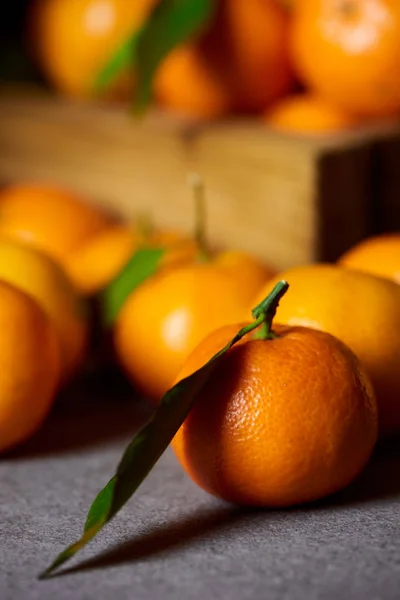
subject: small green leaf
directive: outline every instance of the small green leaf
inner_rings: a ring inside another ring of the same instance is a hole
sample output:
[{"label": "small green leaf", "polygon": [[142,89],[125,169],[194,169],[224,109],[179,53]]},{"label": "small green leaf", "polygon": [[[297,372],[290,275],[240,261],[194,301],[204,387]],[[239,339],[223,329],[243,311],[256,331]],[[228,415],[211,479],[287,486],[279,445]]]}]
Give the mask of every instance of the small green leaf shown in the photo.
[{"label": "small green leaf", "polygon": [[100,318],[103,324],[107,327],[111,326],[114,322],[127,298],[142,282],[155,273],[165,250],[161,248],[140,248],[135,252],[117,277],[103,290],[99,296]]},{"label": "small green leaf", "polygon": [[95,499],[88,513],[83,535],[80,540],[71,545],[58,556],[48,569],[41,574],[39,578],[46,578],[56,569],[72,557],[88,543],[115,515],[131,497],[151,470],[168,446],[194,405],[199,393],[204,386],[220,358],[235,344],[246,335],[261,325],[266,315],[261,314],[258,319],[241,329],[234,338],[202,367],[191,375],[180,381],[165,394],[160,404],[149,421],[135,437],[126,449],[117,469],[116,473]]},{"label": "small green leaf", "polygon": [[151,99],[153,78],[160,63],[174,48],[192,38],[202,29],[206,26],[211,19],[219,3],[215,0],[163,0],[156,6],[147,22],[139,32],[136,42],[136,58],[137,80],[133,106],[134,112],[140,112],[144,110]]}]

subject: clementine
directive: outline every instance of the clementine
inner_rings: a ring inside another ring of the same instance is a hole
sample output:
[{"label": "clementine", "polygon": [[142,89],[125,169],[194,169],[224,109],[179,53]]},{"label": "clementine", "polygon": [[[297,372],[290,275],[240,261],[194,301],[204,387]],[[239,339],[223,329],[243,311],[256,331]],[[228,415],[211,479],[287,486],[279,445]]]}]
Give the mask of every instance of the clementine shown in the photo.
[{"label": "clementine", "polygon": [[[99,72],[115,52],[142,24],[158,0],[135,0],[131,2],[124,0],[37,0],[32,6],[29,16],[28,26],[30,46],[37,63],[50,83],[63,94],[81,99],[94,97],[94,82]],[[119,75],[106,91],[106,96],[112,98],[126,98],[131,97],[132,77],[128,69]]]},{"label": "clementine", "polygon": [[162,62],[155,79],[155,97],[165,106],[186,114],[201,118],[215,118],[236,111],[254,112],[265,109],[269,103],[286,93],[292,87],[294,79],[289,58],[288,43],[288,14],[275,0],[224,0],[218,6],[217,15],[200,40],[177,48]]},{"label": "clementine", "polygon": [[127,298],[116,321],[114,333],[114,342],[117,358],[123,369],[135,385],[151,399],[158,401],[171,384],[183,362],[192,349],[212,330],[224,324],[238,321],[250,300],[271,274],[268,269],[260,266],[249,267],[251,260],[238,253],[218,256],[208,262],[188,264],[162,270],[148,279]]},{"label": "clementine", "polygon": [[[196,399],[196,403],[172,441],[172,448],[185,471],[201,488],[218,497],[237,504],[276,507],[286,507],[316,500],[333,493],[348,485],[364,468],[375,446],[378,431],[376,402],[372,386],[367,375],[356,357],[344,343],[329,334],[308,328],[277,326],[271,331],[270,320],[264,323],[264,329],[246,336],[220,359]],[[176,381],[187,377],[203,365],[232,339],[241,326],[229,325],[212,332],[192,353],[179,372]]]},{"label": "clementine", "polygon": [[271,102],[284,95],[293,87],[294,79],[289,53],[289,16],[276,0],[223,0],[221,4],[221,17],[216,23],[216,36],[223,39],[221,52],[225,55],[226,64],[225,68],[230,69],[235,91],[237,110],[256,112],[264,110]]},{"label": "clementine", "polygon": [[169,248],[161,260],[160,268],[166,269],[185,262],[193,261],[198,251],[197,242],[174,231],[160,231],[156,230],[146,233],[134,224],[118,224],[105,229],[71,253],[65,265],[68,274],[80,293],[86,296],[93,295],[113,281],[121,271],[132,255],[140,247],[158,246]]},{"label": "clementine", "polygon": [[8,450],[26,440],[39,429],[50,410],[59,385],[60,367],[59,345],[55,330],[50,321],[36,302],[24,292],[0,279],[0,328],[1,332],[0,347],[0,452]]},{"label": "clementine", "polygon": [[206,52],[194,44],[187,44],[174,49],[162,62],[155,77],[154,88],[155,97],[160,104],[169,109],[184,115],[204,119],[213,119],[230,113],[232,105],[232,95],[228,84],[215,64],[214,59],[207,56]]},{"label": "clementine", "polygon": [[380,429],[382,436],[400,430],[400,378],[399,367],[400,345],[400,287],[391,281],[365,273],[343,268],[337,265],[316,263],[292,268],[279,274],[271,279],[266,287],[258,292],[253,300],[253,304],[264,297],[267,290],[277,281],[282,278],[290,282],[291,290],[282,300],[277,311],[277,322],[291,326],[307,326],[333,334],[346,343],[360,359],[365,366],[371,378],[376,391],[379,410]]},{"label": "clementine", "polygon": [[375,275],[388,278],[400,284],[400,233],[391,233],[373,236],[365,239],[348,250],[339,258],[338,263],[340,266],[361,271]]},{"label": "clementine", "polygon": [[278,131],[288,133],[313,134],[329,134],[353,128],[360,124],[360,119],[340,109],[319,97],[314,94],[306,93],[288,96],[279,101],[265,113],[263,121],[270,127]]},{"label": "clementine", "polygon": [[391,115],[400,109],[400,79],[393,76],[397,69],[400,59],[400,4],[391,0],[308,0],[297,4],[292,23],[291,36],[291,54],[298,73],[302,80],[309,88],[343,109],[358,115],[377,116]]},{"label": "clementine", "polygon": [[86,351],[88,336],[88,324],[85,305],[81,300],[61,267],[46,254],[25,244],[8,239],[0,237],[0,278],[12,284],[32,297],[41,307],[50,319],[58,335],[61,351],[61,377],[62,383],[73,377],[81,366]]},{"label": "clementine", "polygon": [[0,191],[0,235],[15,238],[45,251],[51,256],[62,263],[67,261],[71,252],[90,238],[109,226],[111,220],[108,214],[93,205],[89,204],[86,199],[71,191],[59,186],[28,183],[9,185]]}]

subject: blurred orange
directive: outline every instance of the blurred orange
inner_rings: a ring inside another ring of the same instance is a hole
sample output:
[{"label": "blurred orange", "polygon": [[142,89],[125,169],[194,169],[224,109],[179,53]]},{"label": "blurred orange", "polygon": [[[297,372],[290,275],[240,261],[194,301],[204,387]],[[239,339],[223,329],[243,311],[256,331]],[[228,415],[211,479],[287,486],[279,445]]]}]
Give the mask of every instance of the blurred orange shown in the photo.
[{"label": "blurred orange", "polygon": [[7,281],[26,293],[38,303],[51,320],[58,335],[61,353],[61,374],[62,384],[72,379],[79,371],[83,363],[86,353],[89,333],[88,329],[87,306],[77,294],[69,279],[62,268],[46,254],[26,244],[5,238],[0,237],[0,280]]},{"label": "blurred orange", "polygon": [[248,111],[260,111],[266,108],[269,104],[289,91],[293,84],[293,74],[289,57],[289,16],[276,0],[222,0],[221,31],[221,36],[225,41],[224,53],[226,61],[226,67],[231,69],[231,75],[236,91],[238,109]]},{"label": "blurred orange", "polygon": [[155,77],[154,88],[155,96],[161,104],[177,112],[191,116],[207,119],[219,117],[230,112],[232,105],[232,95],[229,85],[216,67],[212,59],[208,58],[200,48],[192,43],[177,48],[162,62]]},{"label": "blurred orange", "polygon": [[123,225],[115,225],[104,230],[71,253],[66,263],[66,271],[79,291],[85,296],[95,293],[110,282],[122,268],[138,245],[140,236],[134,228]]},{"label": "blurred orange", "polygon": [[240,251],[225,251],[204,262],[178,262],[170,268],[163,269],[142,283],[126,300],[117,318],[114,330],[115,353],[119,363],[129,378],[140,391],[157,403],[172,383],[183,362],[196,345],[210,332],[222,325],[235,322],[242,317],[250,300],[275,272],[271,267]]},{"label": "blurred orange", "polygon": [[32,184],[27,183],[11,185],[0,191],[0,234],[14,238],[39,248],[64,265],[69,256],[79,245],[109,226],[111,219],[106,213],[90,204],[85,199],[66,189],[50,185]]},{"label": "blurred orange", "polygon": [[388,233],[366,238],[346,251],[338,260],[338,264],[344,267],[390,279],[400,284],[400,233]]},{"label": "blurred orange", "polygon": [[303,134],[314,133],[330,133],[352,128],[360,123],[360,119],[355,117],[315,95],[310,93],[290,95],[277,102],[274,106],[265,113],[264,120],[266,124],[276,130],[289,133],[299,133]]},{"label": "blurred orange", "polygon": [[197,117],[204,118],[218,117],[228,113],[234,109],[240,111],[259,111],[266,108],[270,102],[281,96],[291,88],[293,81],[288,49],[288,13],[274,0],[222,0],[216,18],[208,31],[197,42],[179,47],[161,64],[155,79],[155,94],[160,103],[172,109]]},{"label": "blurred orange", "polygon": [[92,295],[109,284],[121,271],[135,251],[141,246],[166,247],[168,250],[161,260],[160,268],[164,270],[175,267],[179,264],[193,262],[199,251],[196,241],[174,231],[156,231],[144,232],[138,224],[117,224],[109,227],[90,239],[69,256],[65,266],[67,272],[77,288],[85,296]]},{"label": "blurred orange", "polygon": [[56,332],[48,318],[35,301],[21,290],[0,279],[0,326],[1,330],[0,353],[0,452],[10,449],[28,439],[39,429],[49,412],[59,388],[60,365],[59,348]]},{"label": "blurred orange", "polygon": [[298,2],[292,19],[291,46],[292,56],[299,75],[308,87],[342,108],[357,114],[370,116],[389,115],[400,110],[400,78],[395,76],[400,62],[400,2],[391,0],[308,0],[303,2]]},{"label": "blurred orange", "polygon": [[[30,45],[34,56],[41,70],[54,87],[64,94],[82,98],[93,96],[93,86],[96,75],[115,51],[135,30],[139,28],[157,0],[37,0],[30,11],[28,24]],[[132,76],[128,69],[112,83],[109,93],[115,96],[131,96]]]}]

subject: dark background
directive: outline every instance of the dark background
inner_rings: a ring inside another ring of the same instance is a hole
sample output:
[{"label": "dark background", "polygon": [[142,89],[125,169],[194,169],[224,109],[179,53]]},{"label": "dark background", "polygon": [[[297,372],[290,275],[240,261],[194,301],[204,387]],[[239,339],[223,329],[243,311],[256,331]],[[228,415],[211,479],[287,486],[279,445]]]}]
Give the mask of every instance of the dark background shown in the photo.
[{"label": "dark background", "polygon": [[27,52],[25,41],[25,31],[26,15],[28,6],[32,4],[32,0],[7,0],[7,6],[2,14],[0,21],[0,81],[9,81],[40,80],[40,77]]}]

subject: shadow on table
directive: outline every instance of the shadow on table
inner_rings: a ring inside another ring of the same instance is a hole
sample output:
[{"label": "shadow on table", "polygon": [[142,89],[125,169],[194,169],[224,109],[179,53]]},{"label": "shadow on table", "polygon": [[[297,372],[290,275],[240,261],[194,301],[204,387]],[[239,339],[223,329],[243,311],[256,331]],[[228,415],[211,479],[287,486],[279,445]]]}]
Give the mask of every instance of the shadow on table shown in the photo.
[{"label": "shadow on table", "polygon": [[[156,556],[164,552],[183,548],[195,539],[208,538],[212,535],[222,535],[241,523],[251,522],[255,519],[266,518],[273,512],[265,509],[244,509],[223,503],[219,506],[200,510],[189,516],[161,527],[157,526],[141,535],[114,547],[98,556],[88,559],[73,567],[64,570],[53,576],[54,577],[115,566],[145,560]],[[378,446],[373,458],[361,476],[351,485],[341,492],[323,500],[311,504],[290,509],[272,511],[287,517],[300,513],[325,510],[334,511],[346,506],[351,506],[400,496],[400,438],[385,441]]]},{"label": "shadow on table", "polygon": [[200,538],[207,538],[212,534],[221,534],[241,520],[244,516],[248,517],[248,511],[227,504],[219,506],[200,510],[191,515],[169,523],[164,527],[157,526],[134,539],[113,547],[100,555],[83,561],[76,566],[64,569],[51,577],[59,577],[84,571],[100,569],[148,559],[156,556],[165,552],[183,548],[194,540]]},{"label": "shadow on table", "polygon": [[143,424],[151,414],[151,406],[136,396],[132,388],[119,372],[111,370],[103,375],[87,376],[64,391],[56,402],[51,414],[37,434],[24,444],[4,455],[5,460],[35,458],[42,456],[85,450],[92,447],[104,445],[120,439],[129,439]]}]

